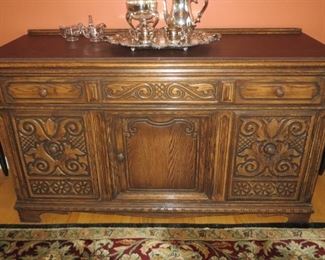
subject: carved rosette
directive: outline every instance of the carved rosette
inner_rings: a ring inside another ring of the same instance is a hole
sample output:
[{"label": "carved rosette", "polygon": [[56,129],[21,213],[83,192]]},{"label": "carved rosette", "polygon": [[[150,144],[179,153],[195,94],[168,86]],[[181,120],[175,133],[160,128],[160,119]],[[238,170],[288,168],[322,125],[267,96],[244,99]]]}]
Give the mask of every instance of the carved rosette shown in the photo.
[{"label": "carved rosette", "polygon": [[75,196],[92,196],[94,192],[91,173],[90,171],[85,131],[84,121],[83,117],[39,117],[35,118],[22,116],[16,118],[16,131],[19,139],[19,143],[27,179],[29,183],[29,189],[32,196],[50,196],[54,197]]},{"label": "carved rosette", "polygon": [[64,180],[31,180],[30,182],[31,190],[34,195],[74,195],[83,196],[92,195],[93,193],[92,183],[90,181],[86,180],[68,180],[70,181]]},{"label": "carved rosette", "polygon": [[209,83],[195,83],[173,82],[128,82],[124,83],[120,82],[116,83],[104,82],[103,85],[103,90],[105,99],[109,101],[117,101],[121,100],[126,101],[167,101],[165,100],[174,101],[217,101],[217,94],[216,88],[213,84]]},{"label": "carved rosette", "polygon": [[294,198],[296,194],[297,188],[297,182],[293,181],[294,182],[275,182],[269,181],[271,182],[255,181],[235,181],[233,184],[233,191],[232,193],[233,197],[247,199],[247,197],[267,199],[274,198],[280,199],[283,198]]},{"label": "carved rosette", "polygon": [[85,132],[83,119],[78,117],[74,118],[53,117],[49,118],[39,118],[37,119],[20,117],[16,119],[17,125],[17,129],[20,141],[21,148],[26,166],[28,176],[40,175],[45,176],[89,176],[88,153],[86,147]]},{"label": "carved rosette", "polygon": [[[298,180],[301,173],[301,167],[311,122],[311,117],[270,117],[266,116],[260,117],[248,117],[244,116],[237,119],[239,123],[235,159],[235,165],[231,193],[231,197],[235,198],[252,199],[259,199],[275,198],[292,199],[296,197],[298,186]],[[276,177],[276,182],[273,181]]]},{"label": "carved rosette", "polygon": [[310,118],[300,118],[265,117],[261,118],[241,118],[239,127],[240,131],[238,137],[236,157],[236,171],[235,175],[241,177],[271,176],[284,177],[290,177],[299,175],[310,123]]}]

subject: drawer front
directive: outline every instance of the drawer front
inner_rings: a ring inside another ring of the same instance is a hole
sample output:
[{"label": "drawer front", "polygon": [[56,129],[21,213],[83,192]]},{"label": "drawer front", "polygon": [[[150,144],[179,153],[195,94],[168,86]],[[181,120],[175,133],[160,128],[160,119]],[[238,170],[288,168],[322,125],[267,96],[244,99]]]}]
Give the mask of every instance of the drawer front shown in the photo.
[{"label": "drawer front", "polygon": [[34,103],[64,103],[75,102],[79,103],[85,100],[84,89],[82,82],[72,81],[60,81],[52,80],[50,81],[16,81],[6,82],[3,89],[6,102],[11,103],[25,103],[29,102]]},{"label": "drawer front", "polygon": [[237,82],[236,103],[267,103],[310,104],[321,104],[321,84],[316,80],[300,80],[295,81],[287,80],[273,80],[241,80]]},{"label": "drawer front", "polygon": [[136,81],[105,81],[101,82],[101,93],[104,102],[109,103],[163,103],[167,101],[169,103],[190,103],[192,102],[217,103],[217,81],[187,81],[183,80],[167,81],[151,80],[146,82]]}]

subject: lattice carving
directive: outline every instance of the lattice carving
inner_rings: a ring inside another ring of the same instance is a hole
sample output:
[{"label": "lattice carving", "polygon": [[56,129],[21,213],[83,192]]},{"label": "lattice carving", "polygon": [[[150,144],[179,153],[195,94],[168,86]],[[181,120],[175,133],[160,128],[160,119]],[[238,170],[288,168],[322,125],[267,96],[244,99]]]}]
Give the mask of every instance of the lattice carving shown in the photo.
[{"label": "lattice carving", "polygon": [[266,117],[242,117],[239,121],[239,132],[236,153],[235,176],[244,177],[269,176],[290,177],[299,175],[310,123],[310,118]]},{"label": "lattice carving", "polygon": [[207,101],[213,101],[217,100],[216,88],[213,84],[209,83],[193,83],[171,82],[150,82],[146,83],[142,82],[128,82],[124,83],[120,82],[116,83],[111,83],[107,82],[109,83],[104,83],[104,95],[106,99],[111,100],[119,100],[117,99],[126,100],[153,101],[161,101],[165,100],[178,101],[178,100],[191,101],[193,100],[198,101],[202,100]]},{"label": "lattice carving", "polygon": [[93,194],[93,190],[91,181],[86,180],[30,180],[29,183],[30,181],[31,192],[35,195],[59,195],[66,196],[70,195],[87,196]]},{"label": "lattice carving", "polygon": [[62,117],[40,118],[35,119],[31,118],[20,117],[16,119],[17,125],[17,130],[27,172],[29,176],[37,175],[48,176],[90,176],[84,124],[82,117],[74,117],[68,118]]},{"label": "lattice carving", "polygon": [[234,181],[232,188],[232,196],[241,198],[246,199],[251,198],[255,198],[253,199],[259,198],[266,199],[270,197],[283,198],[293,198],[296,196],[297,188],[297,182],[291,181],[293,182],[269,182],[247,181]]}]

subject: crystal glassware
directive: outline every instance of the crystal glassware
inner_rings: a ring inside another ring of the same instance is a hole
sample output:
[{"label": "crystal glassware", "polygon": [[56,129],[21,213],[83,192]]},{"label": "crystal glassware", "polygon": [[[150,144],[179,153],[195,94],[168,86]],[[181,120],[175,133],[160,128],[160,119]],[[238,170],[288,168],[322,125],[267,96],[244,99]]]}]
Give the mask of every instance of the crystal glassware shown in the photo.
[{"label": "crystal glassware", "polygon": [[94,24],[93,19],[91,15],[88,16],[89,19],[88,26],[83,26],[83,30],[82,31],[83,35],[87,38],[92,42],[98,42],[102,41],[105,35],[105,31],[106,25],[103,23],[98,24]]},{"label": "crystal glassware", "polygon": [[61,26],[59,27],[60,33],[61,36],[67,41],[71,42],[78,41],[81,34],[82,34],[83,27],[84,26],[80,23],[76,25],[66,26]]}]

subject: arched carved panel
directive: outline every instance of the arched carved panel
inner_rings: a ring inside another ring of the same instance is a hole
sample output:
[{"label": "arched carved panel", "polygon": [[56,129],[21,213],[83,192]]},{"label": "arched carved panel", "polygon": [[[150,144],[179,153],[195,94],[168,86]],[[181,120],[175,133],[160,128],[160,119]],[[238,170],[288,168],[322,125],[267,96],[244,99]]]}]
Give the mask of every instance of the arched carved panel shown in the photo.
[{"label": "arched carved panel", "polygon": [[112,160],[110,166],[117,193],[116,198],[122,201],[133,200],[164,200],[172,202],[179,201],[206,201],[211,199],[213,184],[213,173],[214,143],[209,143],[205,136],[215,135],[211,124],[212,118],[215,114],[198,112],[194,114],[186,112],[173,112],[157,111],[153,112],[134,112],[106,113],[107,126],[113,145],[109,147]]},{"label": "arched carved panel", "polygon": [[124,150],[126,151],[127,163],[127,177],[130,189],[175,189],[177,190],[182,189],[191,190],[197,189],[198,185],[198,130],[199,120],[190,118],[162,118],[156,117],[150,118],[145,118],[123,119]]},{"label": "arched carved panel", "polygon": [[165,121],[157,121],[153,120],[150,118],[141,118],[139,119],[134,119],[126,123],[124,129],[124,133],[129,137],[133,136],[137,131],[137,125],[144,124],[150,125],[153,127],[161,127],[159,128],[170,127],[175,124],[182,125],[183,125],[184,130],[184,134],[189,135],[195,138],[197,137],[198,125],[198,124],[197,120],[193,121],[186,119],[179,119],[181,118],[167,120]]}]

